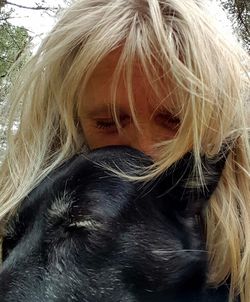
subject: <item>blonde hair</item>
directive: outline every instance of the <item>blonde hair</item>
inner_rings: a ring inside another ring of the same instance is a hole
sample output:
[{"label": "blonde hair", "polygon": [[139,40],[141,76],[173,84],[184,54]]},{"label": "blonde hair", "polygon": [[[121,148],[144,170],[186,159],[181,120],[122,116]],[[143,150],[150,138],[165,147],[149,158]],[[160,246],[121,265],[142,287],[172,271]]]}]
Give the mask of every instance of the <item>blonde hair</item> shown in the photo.
[{"label": "blonde hair", "polygon": [[[84,90],[89,79],[98,65],[108,54],[117,49],[122,49],[114,76],[112,87],[112,97],[114,104],[117,85],[122,73],[127,85],[129,101],[133,118],[136,124],[136,114],[133,109],[132,67],[135,60],[139,60],[141,67],[154,91],[164,104],[165,95],[170,93],[181,123],[175,139],[160,144],[160,156],[144,179],[149,179],[159,174],[190,150],[194,152],[197,172],[201,183],[203,178],[202,171],[201,154],[212,156],[218,153],[224,143],[230,140],[227,162],[218,186],[209,203],[205,219],[206,236],[209,261],[209,283],[216,286],[231,277],[230,302],[239,293],[243,302],[250,302],[250,154],[247,118],[247,99],[249,92],[249,82],[247,71],[249,58],[237,43],[227,39],[219,30],[208,9],[208,1],[196,0],[78,0],[66,11],[25,68],[10,97],[8,148],[0,173],[0,218],[3,222],[12,214],[23,199],[51,170],[76,153],[80,153],[86,145],[82,131],[79,125],[78,113],[84,99]],[[21,108],[20,124],[17,132],[13,134],[13,126]],[[171,92],[166,91],[170,81],[174,87]]]}]

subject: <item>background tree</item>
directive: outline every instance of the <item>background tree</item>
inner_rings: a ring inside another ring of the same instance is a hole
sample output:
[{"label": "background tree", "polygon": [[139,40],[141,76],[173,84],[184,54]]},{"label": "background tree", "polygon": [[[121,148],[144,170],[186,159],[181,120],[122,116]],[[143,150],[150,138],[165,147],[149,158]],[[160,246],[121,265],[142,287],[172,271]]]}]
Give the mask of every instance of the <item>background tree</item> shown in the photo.
[{"label": "background tree", "polygon": [[14,2],[6,0],[0,0],[0,8],[5,6],[7,5],[15,7],[27,9],[40,10],[53,10],[53,9],[57,10],[57,7],[54,7],[48,6],[46,1],[44,0],[39,1],[41,2],[35,2],[37,3],[33,6],[28,6],[20,4],[18,4]]},{"label": "background tree", "polygon": [[221,0],[222,5],[226,10],[233,24],[233,26],[237,35],[240,36],[243,42],[245,47],[248,51],[250,54],[250,0]]},{"label": "background tree", "polygon": [[26,48],[30,40],[27,30],[25,28],[21,27],[14,26],[7,22],[0,25],[0,78],[3,79],[7,75],[8,71],[13,64],[17,61]]},{"label": "background tree", "polygon": [[0,131],[2,135],[0,137],[0,160],[2,152],[6,147],[5,136],[6,126],[6,115],[4,111],[5,105],[7,101],[7,95],[12,83],[11,76],[8,76],[8,72],[12,66],[13,71],[13,75],[20,69],[25,62],[29,56],[30,52],[27,46],[29,44],[30,38],[26,29],[22,27],[14,26],[9,23],[10,12],[2,12],[0,15]]},{"label": "background tree", "polygon": [[[49,1],[41,0],[33,6],[28,6],[17,4],[14,2],[6,0],[0,0],[0,164],[3,152],[6,148],[6,115],[5,111],[6,105],[10,102],[7,99],[8,92],[15,76],[31,55],[31,50],[32,40],[28,30],[23,27],[11,25],[12,19],[16,10],[20,8],[30,10],[38,10],[42,13],[46,13],[56,17],[57,12],[61,9],[61,6],[51,6]],[[18,120],[16,125],[18,127]],[[70,0],[65,1],[65,3]]]},{"label": "background tree", "polygon": [[10,69],[13,65],[13,70],[18,71],[22,66],[25,62],[30,54],[30,52],[27,46],[29,44],[30,38],[26,29],[21,27],[14,26],[7,22],[4,22],[2,25],[0,22],[0,105],[3,103],[7,92],[11,84],[10,78],[7,76]]}]

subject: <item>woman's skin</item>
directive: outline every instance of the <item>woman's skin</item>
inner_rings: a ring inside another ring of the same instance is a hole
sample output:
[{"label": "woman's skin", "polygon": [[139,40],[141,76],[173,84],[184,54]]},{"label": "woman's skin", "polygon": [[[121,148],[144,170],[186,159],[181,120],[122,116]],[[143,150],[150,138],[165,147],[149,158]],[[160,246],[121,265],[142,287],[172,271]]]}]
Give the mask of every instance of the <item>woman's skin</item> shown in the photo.
[{"label": "woman's skin", "polygon": [[139,66],[134,65],[133,78],[133,89],[135,101],[135,110],[140,130],[135,124],[132,119],[125,84],[120,80],[117,92],[117,103],[118,115],[122,126],[121,131],[118,131],[111,112],[110,88],[112,77],[117,61],[119,53],[113,52],[98,66],[89,81],[84,96],[84,103],[80,111],[80,122],[87,142],[90,149],[112,145],[126,145],[137,149],[154,158],[157,156],[153,145],[162,141],[171,139],[175,136],[179,126],[179,119],[171,114],[166,108],[172,104],[170,96],[164,101],[164,108],[161,106],[160,101],[153,97],[153,92],[140,70]]}]

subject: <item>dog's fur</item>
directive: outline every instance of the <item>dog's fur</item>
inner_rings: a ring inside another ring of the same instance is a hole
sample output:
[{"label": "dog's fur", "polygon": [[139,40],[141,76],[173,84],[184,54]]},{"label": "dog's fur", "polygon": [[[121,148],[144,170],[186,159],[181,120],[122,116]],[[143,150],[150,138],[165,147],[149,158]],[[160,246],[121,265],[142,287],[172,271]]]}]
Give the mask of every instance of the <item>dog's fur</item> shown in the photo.
[{"label": "dog's fur", "polygon": [[205,190],[186,187],[186,180],[190,177],[193,166],[192,154],[188,154],[156,181],[145,184],[127,181],[118,177],[101,166],[105,164],[131,174],[135,165],[147,166],[150,160],[138,151],[124,147],[111,147],[99,149],[90,153],[88,157],[81,155],[76,156],[51,173],[23,202],[11,223],[3,245],[4,262],[0,274],[0,302],[52,302],[61,301],[92,302],[187,301],[202,291],[206,280],[206,256],[198,217],[200,217],[208,199],[215,189],[224,165],[224,160],[205,163],[204,168],[214,176],[207,181]]}]

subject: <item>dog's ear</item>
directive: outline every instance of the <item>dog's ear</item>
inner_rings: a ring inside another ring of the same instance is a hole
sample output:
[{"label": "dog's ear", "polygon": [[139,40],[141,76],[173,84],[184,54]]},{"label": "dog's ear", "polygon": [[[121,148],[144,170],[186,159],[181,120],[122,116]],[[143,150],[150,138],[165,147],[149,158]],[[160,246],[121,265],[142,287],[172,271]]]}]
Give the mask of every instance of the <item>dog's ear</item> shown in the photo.
[{"label": "dog's ear", "polygon": [[227,154],[228,153],[223,150],[216,156],[209,158],[204,155],[201,159],[202,163],[201,163],[203,179],[195,175],[195,161],[193,153],[187,153],[185,156],[175,163],[164,173],[156,180],[157,186],[157,197],[168,203],[168,209],[171,208],[185,215],[194,215],[200,213],[206,205],[217,186],[226,162]]}]

